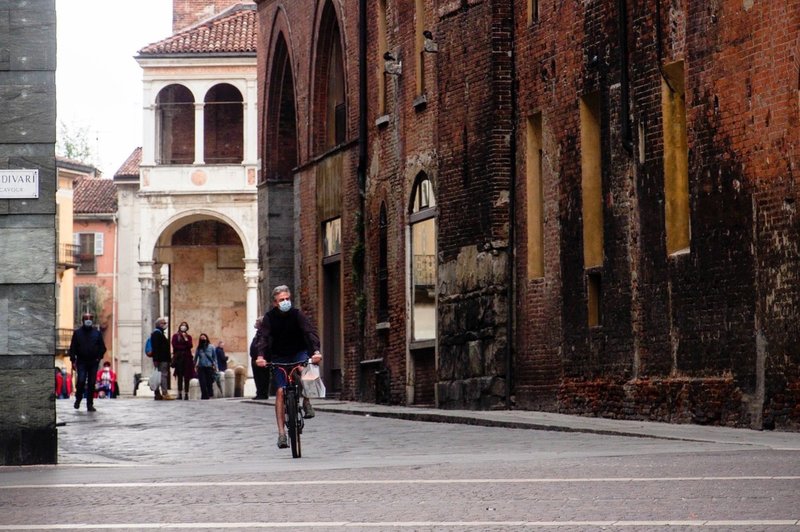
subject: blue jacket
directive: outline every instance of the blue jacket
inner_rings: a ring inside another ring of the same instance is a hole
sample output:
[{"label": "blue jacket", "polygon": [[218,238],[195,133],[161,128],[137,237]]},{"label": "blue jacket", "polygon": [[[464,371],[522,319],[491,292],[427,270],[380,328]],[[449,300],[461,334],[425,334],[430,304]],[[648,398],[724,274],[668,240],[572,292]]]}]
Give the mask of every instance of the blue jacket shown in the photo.
[{"label": "blue jacket", "polygon": [[195,366],[202,368],[209,367],[216,368],[216,354],[214,346],[209,344],[204,347],[198,346],[196,350],[194,360]]}]

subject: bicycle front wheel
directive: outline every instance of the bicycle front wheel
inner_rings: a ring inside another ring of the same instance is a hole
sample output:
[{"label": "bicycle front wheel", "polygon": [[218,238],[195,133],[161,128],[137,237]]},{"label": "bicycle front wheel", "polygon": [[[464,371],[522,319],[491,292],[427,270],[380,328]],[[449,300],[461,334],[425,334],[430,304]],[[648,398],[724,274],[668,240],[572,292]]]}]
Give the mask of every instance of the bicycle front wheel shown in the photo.
[{"label": "bicycle front wheel", "polygon": [[298,405],[299,401],[295,390],[287,389],[285,399],[287,429],[291,447],[293,458],[301,458],[301,447],[299,425],[299,416]]}]

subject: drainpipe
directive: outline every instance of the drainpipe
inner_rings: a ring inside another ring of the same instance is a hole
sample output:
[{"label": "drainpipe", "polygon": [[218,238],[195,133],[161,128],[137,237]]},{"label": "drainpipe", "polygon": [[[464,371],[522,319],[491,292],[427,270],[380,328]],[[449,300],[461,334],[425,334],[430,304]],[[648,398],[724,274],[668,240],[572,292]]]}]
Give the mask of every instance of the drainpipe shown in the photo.
[{"label": "drainpipe", "polygon": [[618,30],[620,54],[620,68],[621,72],[620,76],[621,94],[620,110],[621,116],[621,134],[623,147],[629,154],[633,154],[632,136],[630,124],[629,109],[629,76],[628,72],[629,64],[628,35],[627,12],[627,5],[626,0],[617,0],[618,20]]},{"label": "drainpipe", "polygon": [[517,175],[517,121],[519,116],[517,102],[517,87],[515,41],[515,17],[514,2],[510,2],[510,31],[511,61],[510,65],[511,73],[511,105],[510,170],[509,197],[508,268],[509,282],[507,307],[507,323],[506,382],[506,409],[512,409],[511,397],[513,388],[514,349],[516,312],[515,298],[516,290],[515,238],[516,214],[516,203],[515,199]]},{"label": "drainpipe", "polygon": [[359,57],[359,115],[358,134],[359,138],[358,151],[358,183],[360,199],[360,209],[362,216],[364,212],[365,189],[367,158],[367,46],[367,0],[359,0],[359,47],[358,51]]}]

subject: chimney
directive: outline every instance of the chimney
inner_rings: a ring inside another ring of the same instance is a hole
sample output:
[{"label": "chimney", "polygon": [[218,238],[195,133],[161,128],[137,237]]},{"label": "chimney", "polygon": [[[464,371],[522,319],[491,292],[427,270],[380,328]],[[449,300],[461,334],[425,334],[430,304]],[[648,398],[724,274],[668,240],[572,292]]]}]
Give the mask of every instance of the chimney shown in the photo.
[{"label": "chimney", "polygon": [[247,0],[173,0],[173,33],[211,17],[233,5],[241,3],[253,3]]}]

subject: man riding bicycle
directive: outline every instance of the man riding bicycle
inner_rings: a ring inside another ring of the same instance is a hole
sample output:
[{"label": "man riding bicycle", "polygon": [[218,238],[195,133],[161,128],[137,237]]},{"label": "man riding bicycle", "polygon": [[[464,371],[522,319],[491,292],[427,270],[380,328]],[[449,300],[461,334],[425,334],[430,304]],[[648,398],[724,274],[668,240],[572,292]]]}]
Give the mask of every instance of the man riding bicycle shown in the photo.
[{"label": "man riding bicycle", "polygon": [[[272,290],[272,308],[265,314],[261,322],[260,334],[261,340],[256,351],[255,364],[260,367],[264,367],[270,362],[285,364],[297,362],[301,363],[309,359],[309,363],[318,364],[322,359],[319,336],[316,329],[309,319],[298,309],[292,307],[290,289],[285,285],[279,285]],[[286,384],[286,373],[275,367],[272,372],[275,378],[276,392],[275,410],[279,434],[277,444],[278,448],[288,448],[288,443],[284,423],[284,388]],[[304,418],[314,417],[314,412],[309,399],[305,398],[303,402]],[[310,360],[308,353],[312,353]]]}]

